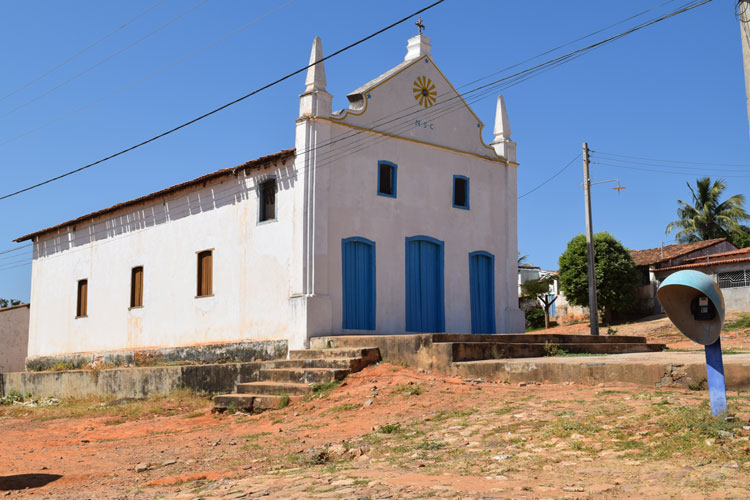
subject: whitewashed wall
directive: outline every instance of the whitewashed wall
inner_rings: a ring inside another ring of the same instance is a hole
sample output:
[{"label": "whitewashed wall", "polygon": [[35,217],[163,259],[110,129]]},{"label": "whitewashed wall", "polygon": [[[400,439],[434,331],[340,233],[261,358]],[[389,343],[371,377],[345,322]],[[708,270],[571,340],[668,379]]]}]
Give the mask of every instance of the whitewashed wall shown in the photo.
[{"label": "whitewashed wall", "polygon": [[[285,166],[230,176],[138,206],[127,208],[55,236],[44,235],[36,244],[32,272],[31,311],[29,345],[29,356],[95,351],[139,347],[166,347],[261,338],[286,338],[289,326],[290,260],[291,251],[294,177],[291,173],[292,159]],[[277,176],[276,212],[278,221],[258,224],[256,180],[262,181],[270,175]],[[213,248],[213,297],[196,298],[196,252]],[[144,267],[144,308],[129,309],[131,269],[136,266]],[[77,281],[88,278],[88,318],[76,318]]]},{"label": "whitewashed wall", "polygon": [[[350,333],[342,328],[342,288],[341,239],[353,236],[365,237],[376,242],[376,326],[378,333],[405,333],[405,237],[425,235],[444,241],[445,332],[471,333],[469,278],[469,253],[480,249],[495,255],[495,303],[497,332],[523,331],[523,325],[515,325],[505,313],[509,304],[517,307],[516,276],[506,274],[506,263],[509,258],[516,262],[516,249],[508,250],[508,233],[516,230],[506,224],[505,200],[508,167],[503,164],[469,155],[394,139],[371,146],[360,154],[346,157],[336,164],[329,174],[328,280],[333,308],[331,331],[335,333]],[[397,164],[397,199],[377,195],[377,160],[386,160]],[[470,211],[452,207],[453,175],[464,175],[470,179]],[[334,134],[343,132],[343,127],[334,126]]]}]

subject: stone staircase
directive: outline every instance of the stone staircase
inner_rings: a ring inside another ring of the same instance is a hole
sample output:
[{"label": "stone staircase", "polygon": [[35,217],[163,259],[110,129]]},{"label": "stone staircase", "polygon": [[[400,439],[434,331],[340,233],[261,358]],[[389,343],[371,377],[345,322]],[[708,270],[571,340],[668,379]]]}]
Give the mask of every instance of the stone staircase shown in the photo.
[{"label": "stone staircase", "polygon": [[328,383],[341,380],[351,373],[357,372],[381,359],[379,349],[372,347],[355,347],[350,348],[291,350],[288,359],[263,362],[255,380],[236,384],[235,393],[215,396],[214,401],[214,411],[222,411],[233,408],[255,413],[270,409],[277,409],[307,396],[313,392],[315,384]]}]

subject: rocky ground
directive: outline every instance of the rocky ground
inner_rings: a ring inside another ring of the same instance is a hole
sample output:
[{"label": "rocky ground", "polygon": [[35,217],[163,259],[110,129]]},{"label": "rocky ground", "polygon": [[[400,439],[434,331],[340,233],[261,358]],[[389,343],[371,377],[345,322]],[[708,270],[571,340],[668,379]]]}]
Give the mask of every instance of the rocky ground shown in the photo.
[{"label": "rocky ground", "polygon": [[750,396],[732,395],[730,404],[737,420],[729,423],[710,419],[704,392],[678,390],[660,391],[629,387],[586,387],[571,385],[514,385],[457,379],[381,363],[349,377],[345,383],[310,400],[260,415],[210,414],[208,401],[189,396],[106,405],[72,406],[72,416],[45,408],[29,408],[24,415],[2,417],[3,452],[0,457],[0,493],[10,498],[108,499],[153,498],[257,498],[280,499],[337,498],[351,499],[482,498],[747,498],[750,463]]},{"label": "rocky ground", "polygon": [[[314,398],[257,416],[238,413],[212,414],[209,399],[188,392],[139,400],[67,400],[46,406],[0,405],[0,498],[111,499],[161,498],[368,499],[454,498],[458,499],[623,498],[750,498],[750,394],[734,392],[728,396],[733,421],[711,419],[705,391],[650,389],[628,386],[585,387],[572,384],[514,384],[460,379],[383,363],[353,375],[337,386],[320,387]],[[640,324],[640,330],[671,344],[682,341],[657,320]],[[738,346],[750,346],[748,331],[740,328],[723,335]],[[618,333],[635,334],[636,326],[622,325]]]}]

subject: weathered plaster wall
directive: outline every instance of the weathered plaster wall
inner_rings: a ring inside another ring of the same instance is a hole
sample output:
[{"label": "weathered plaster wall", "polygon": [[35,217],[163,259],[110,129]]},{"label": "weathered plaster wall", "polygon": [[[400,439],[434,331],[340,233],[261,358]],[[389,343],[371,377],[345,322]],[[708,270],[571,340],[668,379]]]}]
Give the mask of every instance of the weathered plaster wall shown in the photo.
[{"label": "weathered plaster wall", "polygon": [[[356,156],[343,157],[331,170],[329,181],[328,280],[333,311],[330,332],[347,333],[342,327],[342,294],[341,240],[353,236],[363,237],[376,242],[376,328],[379,333],[403,333],[405,329],[405,238],[417,235],[425,235],[444,241],[445,332],[471,332],[469,277],[469,253],[480,249],[495,255],[495,311],[498,332],[523,332],[523,325],[513,325],[505,313],[507,306],[517,306],[515,265],[512,276],[507,273],[506,261],[511,258],[516,261],[516,250],[509,251],[507,239],[517,228],[507,226],[505,201],[508,168],[503,164],[469,155],[405,141],[391,140],[373,144]],[[377,160],[386,160],[397,164],[397,199],[377,195]],[[464,175],[470,179],[470,211],[452,207],[453,175]],[[333,135],[344,133],[346,128],[334,127]],[[358,206],[359,210],[351,210],[351,206]]]},{"label": "weathered plaster wall", "polygon": [[0,373],[23,370],[28,347],[30,304],[23,304],[0,309]]},{"label": "weathered plaster wall", "polygon": [[62,398],[67,397],[82,397],[90,395],[121,397],[141,397],[153,394],[166,394],[177,389],[191,389],[199,392],[216,393],[233,392],[237,383],[257,381],[261,363],[230,363],[224,364],[107,369],[98,371],[84,370],[76,370],[57,372],[17,372],[0,374],[0,396],[16,393],[25,395],[30,394],[35,398],[50,397]]},{"label": "weathered plaster wall", "polygon": [[[286,164],[260,171],[243,172],[136,207],[130,207],[36,242],[32,274],[32,302],[45,305],[31,310],[28,356],[150,347],[165,347],[266,338],[286,338],[289,325],[289,302],[293,191],[296,181],[290,159]],[[270,176],[277,177],[276,221],[258,224],[258,184]],[[196,298],[197,252],[213,248],[213,296]],[[144,266],[144,307],[129,309],[131,268]],[[88,278],[88,316],[76,319],[77,282]]]}]

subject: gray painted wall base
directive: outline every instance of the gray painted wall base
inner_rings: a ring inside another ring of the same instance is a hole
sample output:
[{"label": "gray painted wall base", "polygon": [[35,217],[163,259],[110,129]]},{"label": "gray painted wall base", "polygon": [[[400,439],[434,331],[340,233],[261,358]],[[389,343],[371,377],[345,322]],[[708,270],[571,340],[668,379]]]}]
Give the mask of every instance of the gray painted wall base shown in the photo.
[{"label": "gray painted wall base", "polygon": [[166,394],[177,389],[189,389],[213,394],[233,392],[237,383],[257,381],[261,362],[193,365],[119,368],[103,370],[77,370],[54,372],[20,372],[0,374],[0,394],[6,396],[13,392],[24,395],[31,394],[33,398],[52,397],[60,398],[69,397],[81,397],[91,395],[122,397],[137,397],[155,394]]},{"label": "gray painted wall base", "polygon": [[196,345],[167,348],[133,349],[84,353],[73,353],[51,356],[35,356],[26,359],[26,371],[40,371],[49,370],[60,364],[72,369],[90,368],[100,364],[106,364],[114,366],[150,366],[173,363],[209,363],[248,362],[279,359],[287,357],[288,347],[288,340],[250,340],[250,341]]}]

